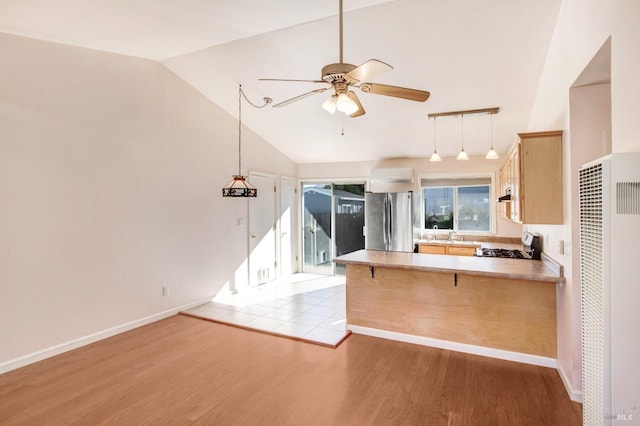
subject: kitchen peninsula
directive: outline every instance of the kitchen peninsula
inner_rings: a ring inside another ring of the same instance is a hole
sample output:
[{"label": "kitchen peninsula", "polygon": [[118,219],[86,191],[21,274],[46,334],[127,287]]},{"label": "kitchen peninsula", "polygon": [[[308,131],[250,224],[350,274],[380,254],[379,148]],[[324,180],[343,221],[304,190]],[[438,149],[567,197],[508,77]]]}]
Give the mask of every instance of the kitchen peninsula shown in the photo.
[{"label": "kitchen peninsula", "polygon": [[336,258],[334,262],[346,264],[347,320],[348,328],[357,333],[545,366],[555,367],[556,355],[556,284],[564,282],[561,266],[543,254],[543,260],[526,260],[456,256],[365,250],[360,250]]}]

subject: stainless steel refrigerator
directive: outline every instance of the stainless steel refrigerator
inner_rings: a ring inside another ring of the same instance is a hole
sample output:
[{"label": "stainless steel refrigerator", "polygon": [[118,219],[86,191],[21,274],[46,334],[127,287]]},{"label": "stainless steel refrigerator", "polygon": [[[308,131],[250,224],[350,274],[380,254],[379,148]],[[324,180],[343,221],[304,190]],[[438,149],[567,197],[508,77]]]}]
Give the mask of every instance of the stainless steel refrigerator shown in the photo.
[{"label": "stainless steel refrigerator", "polygon": [[413,192],[374,193],[368,192],[365,195],[365,248],[372,250],[414,252],[413,224],[414,196]]}]

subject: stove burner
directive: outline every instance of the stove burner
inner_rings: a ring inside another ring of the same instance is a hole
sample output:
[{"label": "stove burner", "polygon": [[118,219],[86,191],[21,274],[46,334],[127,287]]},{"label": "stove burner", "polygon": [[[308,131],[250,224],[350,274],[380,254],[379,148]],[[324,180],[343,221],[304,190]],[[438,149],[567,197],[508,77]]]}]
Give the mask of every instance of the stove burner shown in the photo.
[{"label": "stove burner", "polygon": [[530,259],[531,257],[527,254],[521,250],[509,249],[500,249],[486,248],[482,248],[479,254],[480,256],[487,257],[513,258],[518,259]]}]

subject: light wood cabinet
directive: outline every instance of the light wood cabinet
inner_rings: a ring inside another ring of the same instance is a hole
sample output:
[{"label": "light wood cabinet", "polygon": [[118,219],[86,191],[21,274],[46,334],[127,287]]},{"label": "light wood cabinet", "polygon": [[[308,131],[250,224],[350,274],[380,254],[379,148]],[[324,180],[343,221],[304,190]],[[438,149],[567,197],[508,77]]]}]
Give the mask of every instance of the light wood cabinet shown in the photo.
[{"label": "light wood cabinet", "polygon": [[562,131],[548,131],[550,132],[519,133],[519,140],[514,146],[509,154],[505,163],[500,172],[500,195],[511,192],[511,202],[503,203],[500,209],[502,216],[520,223],[531,224],[563,224],[563,212]]},{"label": "light wood cabinet", "polygon": [[456,244],[435,244],[431,243],[429,244],[418,244],[418,252],[425,254],[456,255],[461,256],[473,256],[476,250],[481,245],[468,243],[468,245]]},{"label": "light wood cabinet", "polygon": [[428,254],[442,254],[442,255],[446,254],[446,245],[420,244],[418,249],[419,253]]},{"label": "light wood cabinet", "polygon": [[467,256],[472,256],[474,255],[476,251],[476,247],[470,246],[455,246],[451,245],[453,246],[447,246],[446,249],[446,254],[450,255]]},{"label": "light wood cabinet", "polygon": [[376,267],[374,275],[368,265],[347,264],[346,277],[347,324],[485,347],[556,358],[556,286],[547,282],[467,275],[451,273],[419,271],[415,269]]}]

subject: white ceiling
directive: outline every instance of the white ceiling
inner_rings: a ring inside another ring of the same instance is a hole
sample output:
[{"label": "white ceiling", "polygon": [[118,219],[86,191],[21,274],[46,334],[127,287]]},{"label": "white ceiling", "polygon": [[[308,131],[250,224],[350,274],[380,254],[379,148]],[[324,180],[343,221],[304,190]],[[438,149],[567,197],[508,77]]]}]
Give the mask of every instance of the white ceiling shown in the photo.
[{"label": "white ceiling", "polygon": [[[356,91],[368,114],[356,119],[347,118],[338,113],[330,115],[319,107],[330,92],[312,96],[282,108],[255,109],[243,104],[243,123],[297,162],[349,161],[428,156],[433,149],[434,121],[427,118],[427,113],[500,106],[500,112],[493,117],[493,141],[497,151],[504,154],[518,133],[526,130],[538,83],[562,0],[344,0],[344,62],[358,65],[373,57],[393,65],[394,69],[375,78],[375,82],[431,91],[431,96],[424,104]],[[323,86],[311,83],[263,82],[261,78],[319,79],[322,66],[339,61],[337,0],[142,0],[0,0],[0,32],[4,32],[161,61],[166,66],[232,115],[237,116],[238,82],[255,104],[267,96],[273,98],[276,103]],[[474,116],[438,118],[437,143],[440,155],[456,155],[462,141],[468,154],[484,154],[491,143],[490,116]]]}]

